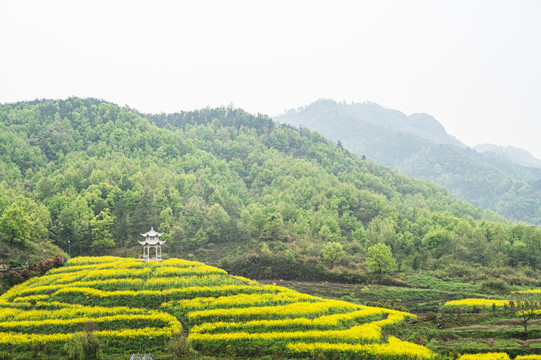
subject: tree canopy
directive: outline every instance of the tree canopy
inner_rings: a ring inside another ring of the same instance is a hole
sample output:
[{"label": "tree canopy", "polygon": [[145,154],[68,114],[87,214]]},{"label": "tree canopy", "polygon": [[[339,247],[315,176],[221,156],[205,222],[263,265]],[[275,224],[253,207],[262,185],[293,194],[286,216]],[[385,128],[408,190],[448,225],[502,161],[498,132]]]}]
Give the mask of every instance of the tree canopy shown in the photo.
[{"label": "tree canopy", "polygon": [[370,271],[380,273],[385,273],[392,272],[396,270],[396,264],[391,251],[390,247],[382,243],[378,243],[368,248],[368,254],[367,258]]}]

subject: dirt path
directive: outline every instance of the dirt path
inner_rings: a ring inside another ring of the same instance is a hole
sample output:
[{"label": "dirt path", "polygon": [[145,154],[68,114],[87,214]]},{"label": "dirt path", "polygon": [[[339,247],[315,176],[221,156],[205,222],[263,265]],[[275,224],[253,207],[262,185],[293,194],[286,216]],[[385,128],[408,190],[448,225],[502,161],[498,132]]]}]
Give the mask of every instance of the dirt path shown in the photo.
[{"label": "dirt path", "polygon": [[188,328],[182,320],[177,318],[181,324],[182,326],[183,331],[182,332],[182,336],[184,337],[188,337],[189,333],[189,329]]},{"label": "dirt path", "polygon": [[516,329],[517,327],[518,326],[504,325],[471,325],[473,326],[458,327],[443,329],[439,331],[446,332],[458,331],[477,330],[501,330]]},{"label": "dirt path", "polygon": [[[467,337],[469,338],[459,338],[448,340],[446,341],[449,343],[456,343],[473,342],[484,343],[492,347],[494,343],[495,338],[471,338]],[[524,347],[528,347],[530,344],[535,343],[541,343],[541,339],[536,339],[524,340],[513,338],[509,338],[508,341],[514,342]]]},{"label": "dirt path", "polygon": [[[523,323],[521,319],[501,319],[497,321],[498,326],[499,325],[504,324],[513,324],[522,325],[522,323]],[[533,319],[528,322],[530,324],[534,324],[541,323],[541,319]]]},{"label": "dirt path", "polygon": [[[447,328],[439,331],[446,332],[457,331],[480,330],[499,330],[520,329],[524,329],[518,325],[522,325],[522,322],[517,323],[513,322],[501,322],[504,323],[510,323],[514,325],[474,325],[461,327]],[[538,328],[537,326],[532,327],[530,323],[529,329]]]}]

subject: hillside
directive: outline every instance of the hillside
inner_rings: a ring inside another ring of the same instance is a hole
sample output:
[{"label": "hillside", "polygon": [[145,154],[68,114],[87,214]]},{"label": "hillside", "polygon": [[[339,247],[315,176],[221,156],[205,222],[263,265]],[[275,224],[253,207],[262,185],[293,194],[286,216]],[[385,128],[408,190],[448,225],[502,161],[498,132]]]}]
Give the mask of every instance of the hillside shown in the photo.
[{"label": "hillside", "polygon": [[[152,226],[165,234],[166,244],[165,253],[209,262],[255,278],[354,281],[365,281],[373,271],[368,265],[369,250],[381,242],[391,251],[398,270],[435,271],[441,276],[475,278],[491,276],[519,279],[537,277],[541,252],[541,230],[525,225],[512,225],[493,213],[483,211],[453,197],[448,191],[427,181],[411,178],[389,168],[359,157],[315,132],[276,124],[268,116],[251,114],[230,107],[169,114],[147,115],[96,99],[71,98],[57,101],[46,100],[1,105],[0,110],[0,229],[5,247],[25,249],[31,243],[50,242],[66,250],[70,240],[72,256],[113,254],[139,257],[141,250],[137,240]],[[8,232],[13,220],[22,224],[23,232]]]},{"label": "hillside", "polygon": [[205,355],[254,357],[259,358],[266,355],[283,358],[303,358],[319,353],[331,358],[352,358],[423,359],[434,358],[435,354],[425,347],[385,335],[385,328],[399,327],[407,320],[416,319],[414,315],[399,311],[325,299],[300,293],[274,285],[261,285],[248,279],[227,275],[224,270],[200,263],[174,259],[157,262],[144,262],[140,260],[109,257],[79,257],[71,260],[62,268],[49,271],[45,276],[31,280],[15,287],[0,297],[0,350],[3,357],[9,350],[13,359],[37,358],[43,355],[57,359],[67,359],[70,354],[77,353],[77,342],[92,344],[92,349],[100,349],[107,359],[124,359],[127,354],[152,352],[154,356],[163,354],[169,341],[181,341],[179,337],[188,337],[192,347]]},{"label": "hillside", "polygon": [[387,109],[372,103],[353,104],[337,103],[331,100],[319,100],[305,107],[289,111],[275,118],[278,122],[307,127],[335,141],[339,141],[346,147],[360,156],[365,156],[387,166],[391,166],[408,175],[433,181],[449,190],[454,195],[469,202],[476,207],[492,210],[511,220],[541,225],[541,190],[539,183],[541,176],[541,169],[534,167],[533,157],[520,149],[492,149],[488,152],[473,151],[448,134],[438,121],[426,114],[414,114],[407,116],[399,111]]}]

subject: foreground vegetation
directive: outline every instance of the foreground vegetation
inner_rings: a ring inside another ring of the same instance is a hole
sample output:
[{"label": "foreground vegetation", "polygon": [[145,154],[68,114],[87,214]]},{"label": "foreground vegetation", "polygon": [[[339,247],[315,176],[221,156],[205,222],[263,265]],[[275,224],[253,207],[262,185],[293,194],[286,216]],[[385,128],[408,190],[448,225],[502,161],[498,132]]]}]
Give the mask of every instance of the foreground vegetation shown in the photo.
[{"label": "foreground vegetation", "polygon": [[79,358],[76,350],[81,342],[94,344],[96,355],[103,354],[107,359],[122,358],[127,354],[142,352],[164,353],[172,339],[187,336],[193,348],[206,355],[260,357],[265,355],[303,358],[323,355],[328,358],[429,359],[436,355],[428,349],[384,334],[385,329],[398,328],[406,321],[416,319],[415,315],[390,309],[364,306],[337,300],[327,300],[273,285],[261,285],[251,280],[226,274],[224,270],[199,263],[176,259],[145,263],[140,260],[109,257],[88,258],[81,257],[70,260],[64,267],[49,271],[45,276],[32,279],[9,290],[0,297],[0,348],[4,358],[24,359],[53,356],[57,358]]},{"label": "foreground vegetation", "polygon": [[93,348],[103,359],[125,359],[127,354],[150,352],[173,360],[180,356],[195,358],[278,358],[370,358],[389,359],[458,358],[461,354],[498,353],[505,359],[538,354],[541,350],[541,315],[539,307],[531,307],[535,316],[528,320],[526,334],[518,300],[523,298],[538,299],[541,289],[525,289],[507,286],[501,281],[468,282],[442,280],[426,275],[399,275],[394,286],[313,282],[279,281],[279,286],[271,282],[257,283],[246,278],[228,275],[224,270],[200,263],[177,259],[145,263],[138,259],[110,257],[78,257],[57,268],[14,287],[0,297],[0,357],[18,359],[34,358],[83,359],[78,355]]}]

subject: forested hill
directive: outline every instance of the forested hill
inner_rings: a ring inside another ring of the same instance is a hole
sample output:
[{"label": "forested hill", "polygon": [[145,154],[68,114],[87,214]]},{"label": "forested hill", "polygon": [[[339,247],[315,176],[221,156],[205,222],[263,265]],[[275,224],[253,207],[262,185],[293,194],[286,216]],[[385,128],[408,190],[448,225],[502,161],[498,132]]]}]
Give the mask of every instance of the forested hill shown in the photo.
[{"label": "forested hill", "polygon": [[289,111],[275,118],[278,122],[307,127],[335,141],[340,141],[346,147],[360,156],[364,155],[382,164],[391,166],[408,175],[433,181],[447,189],[458,198],[468,201],[475,206],[494,211],[509,219],[533,224],[541,225],[541,168],[519,165],[521,164],[535,164],[524,150],[507,148],[503,151],[496,151],[497,148],[489,147],[489,151],[483,153],[470,149],[448,134],[437,120],[426,114],[415,114],[408,116],[399,111],[387,109],[373,103],[357,103],[347,104],[323,99],[298,109]]},{"label": "forested hill", "polygon": [[[46,100],[2,105],[0,109],[0,230],[3,247],[24,247],[33,242],[48,240],[65,249],[71,240],[71,255],[110,254],[138,256],[141,249],[137,241],[151,226],[166,234],[167,248],[163,251],[172,256],[190,257],[236,269],[249,267],[255,277],[300,277],[308,275],[304,269],[318,270],[314,274],[340,275],[346,269],[355,273],[365,269],[367,249],[380,242],[391,248],[399,268],[430,269],[474,276],[480,267],[522,266],[535,269],[541,256],[541,230],[529,226],[509,224],[493,213],[487,213],[453,197],[449,192],[427,181],[410,178],[369,160],[364,160],[309,130],[277,125],[265,115],[255,116],[234,108],[205,109],[174,114],[146,115],[99,100],[71,98],[59,101]],[[337,258],[329,258],[325,246],[335,243],[344,249]],[[20,226],[13,230],[14,218]]]}]

